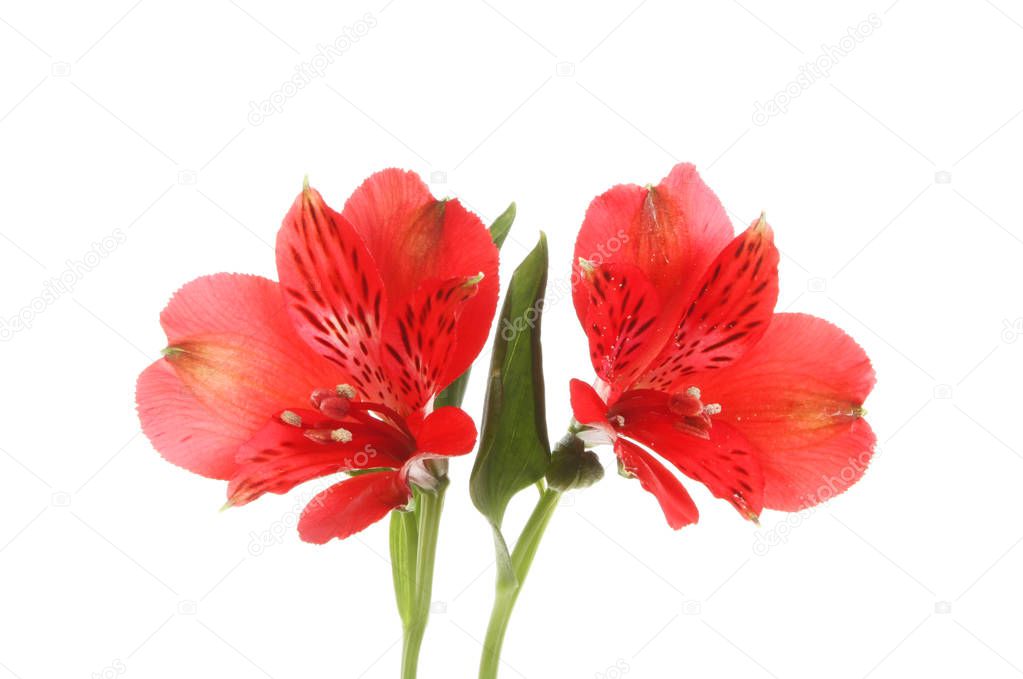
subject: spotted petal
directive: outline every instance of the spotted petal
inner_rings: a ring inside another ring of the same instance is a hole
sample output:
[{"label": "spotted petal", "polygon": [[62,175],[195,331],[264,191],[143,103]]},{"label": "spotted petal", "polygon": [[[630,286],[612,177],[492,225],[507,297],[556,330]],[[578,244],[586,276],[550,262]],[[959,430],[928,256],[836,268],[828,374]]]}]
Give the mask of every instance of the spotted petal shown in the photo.
[{"label": "spotted petal", "polygon": [[457,350],[459,321],[478,291],[479,281],[474,278],[455,278],[442,281],[425,281],[412,296],[397,307],[383,330],[384,368],[391,381],[391,387],[408,409],[419,409],[446,386],[445,373]]},{"label": "spotted petal", "polygon": [[677,391],[692,383],[692,374],[722,369],[742,356],[762,337],[773,313],[778,294],[777,270],[779,255],[773,241],[773,234],[766,221],[761,218],[724,248],[708,269],[670,340],[662,350],[642,384],[669,391]]},{"label": "spotted petal", "polygon": [[376,265],[358,234],[342,216],[327,206],[317,191],[307,187],[296,200],[285,219],[277,238],[277,266],[288,311],[299,333],[315,351],[347,374],[361,397],[379,401],[395,406],[402,405],[391,389],[389,381],[382,368],[380,337],[387,310],[388,297]]},{"label": "spotted petal", "polygon": [[582,285],[587,293],[584,326],[589,343],[591,361],[598,376],[612,387],[612,397],[636,381],[665,341],[663,333],[669,327],[662,321],[660,301],[657,292],[638,267],[626,264],[606,264],[584,270]]}]

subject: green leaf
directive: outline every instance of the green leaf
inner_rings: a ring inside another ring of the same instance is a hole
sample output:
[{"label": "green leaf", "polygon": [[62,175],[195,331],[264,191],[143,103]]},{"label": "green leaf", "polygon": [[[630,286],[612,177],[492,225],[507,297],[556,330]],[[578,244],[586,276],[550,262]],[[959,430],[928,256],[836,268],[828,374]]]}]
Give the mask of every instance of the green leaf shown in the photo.
[{"label": "green leaf", "polygon": [[516,216],[516,205],[513,201],[504,212],[495,219],[489,230],[493,241],[499,250],[501,248],[510,231]]},{"label": "green leaf", "polygon": [[516,493],[543,478],[551,458],[545,416],[544,384],[540,338],[542,305],[547,282],[548,256],[546,237],[542,233],[539,243],[515,271],[510,282],[496,332],[483,418],[481,442],[470,480],[470,493],[475,506],[496,527],[500,527],[507,504]]},{"label": "green leaf", "polygon": [[[470,367],[436,397],[435,402],[435,408],[446,406],[461,406],[464,397],[471,371]],[[500,250],[510,231],[516,215],[516,206],[513,201],[504,212],[497,217],[489,229],[494,244]]]}]

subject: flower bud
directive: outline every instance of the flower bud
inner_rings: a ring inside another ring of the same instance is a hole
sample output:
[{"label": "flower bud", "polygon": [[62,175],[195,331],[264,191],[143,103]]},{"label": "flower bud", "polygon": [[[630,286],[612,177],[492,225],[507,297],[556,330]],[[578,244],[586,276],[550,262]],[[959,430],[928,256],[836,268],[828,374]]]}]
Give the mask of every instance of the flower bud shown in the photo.
[{"label": "flower bud", "polygon": [[567,434],[557,445],[552,453],[551,461],[546,474],[547,484],[553,489],[560,491],[585,488],[591,486],[603,477],[604,471],[596,454],[585,449],[585,445],[579,438],[572,434]]}]

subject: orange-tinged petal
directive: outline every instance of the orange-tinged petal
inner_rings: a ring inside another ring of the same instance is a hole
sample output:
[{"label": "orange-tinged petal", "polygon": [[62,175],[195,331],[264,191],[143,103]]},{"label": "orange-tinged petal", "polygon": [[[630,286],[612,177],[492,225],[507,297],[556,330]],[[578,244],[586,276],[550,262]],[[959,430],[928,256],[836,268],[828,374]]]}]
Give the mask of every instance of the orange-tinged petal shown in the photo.
[{"label": "orange-tinged petal", "polygon": [[[595,265],[610,263],[630,264],[639,268],[658,292],[668,324],[676,323],[696,287],[700,277],[717,254],[732,238],[733,230],[724,208],[691,164],[678,164],[655,188],[620,184],[594,199],[588,209],[576,243],[573,273],[576,281],[581,280],[580,259]],[[585,322],[585,291],[577,283],[574,287],[574,301],[580,320]]]},{"label": "orange-tinged petal", "polygon": [[143,431],[156,449],[165,459],[192,472],[212,478],[229,479],[236,471],[235,453],[250,433],[243,424],[225,419],[218,413],[204,406],[182,382],[172,367],[162,359],[150,365],[138,378],[136,393],[137,407]]},{"label": "orange-tinged petal", "polygon": [[875,381],[874,372],[864,350],[838,327],[811,315],[776,314],[764,336],[742,359],[725,369],[700,375],[704,400],[720,403],[723,410],[713,418],[731,424],[759,449],[765,484],[765,507],[792,511],[815,504],[841,492],[860,479],[872,455],[876,437],[863,419],[863,404]]},{"label": "orange-tinged petal", "polygon": [[269,415],[297,403],[304,404],[315,385],[344,382],[344,374],[312,352],[298,336],[285,313],[277,284],[261,277],[219,273],[192,281],[177,292],[160,316],[170,342],[164,357],[140,376],[137,399],[143,427],[157,449],[171,461],[199,473],[220,478],[229,477],[233,470],[233,450],[261,427]]}]

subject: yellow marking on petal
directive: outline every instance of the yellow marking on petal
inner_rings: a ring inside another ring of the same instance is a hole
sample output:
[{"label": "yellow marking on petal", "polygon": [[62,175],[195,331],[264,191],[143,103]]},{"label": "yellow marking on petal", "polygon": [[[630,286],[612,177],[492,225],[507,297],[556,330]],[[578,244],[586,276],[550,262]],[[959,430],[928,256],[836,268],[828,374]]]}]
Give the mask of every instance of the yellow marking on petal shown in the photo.
[{"label": "yellow marking on petal", "polygon": [[178,355],[186,353],[185,349],[171,345],[161,350],[161,353],[165,358],[172,359]]},{"label": "yellow marking on petal", "polygon": [[764,229],[767,225],[766,214],[766,210],[762,210],[760,216],[756,225],[754,229],[760,230]]},{"label": "yellow marking on petal", "polygon": [[585,258],[581,257],[578,260],[578,264],[582,272],[585,277],[590,278],[595,271],[595,266],[592,262]]}]

